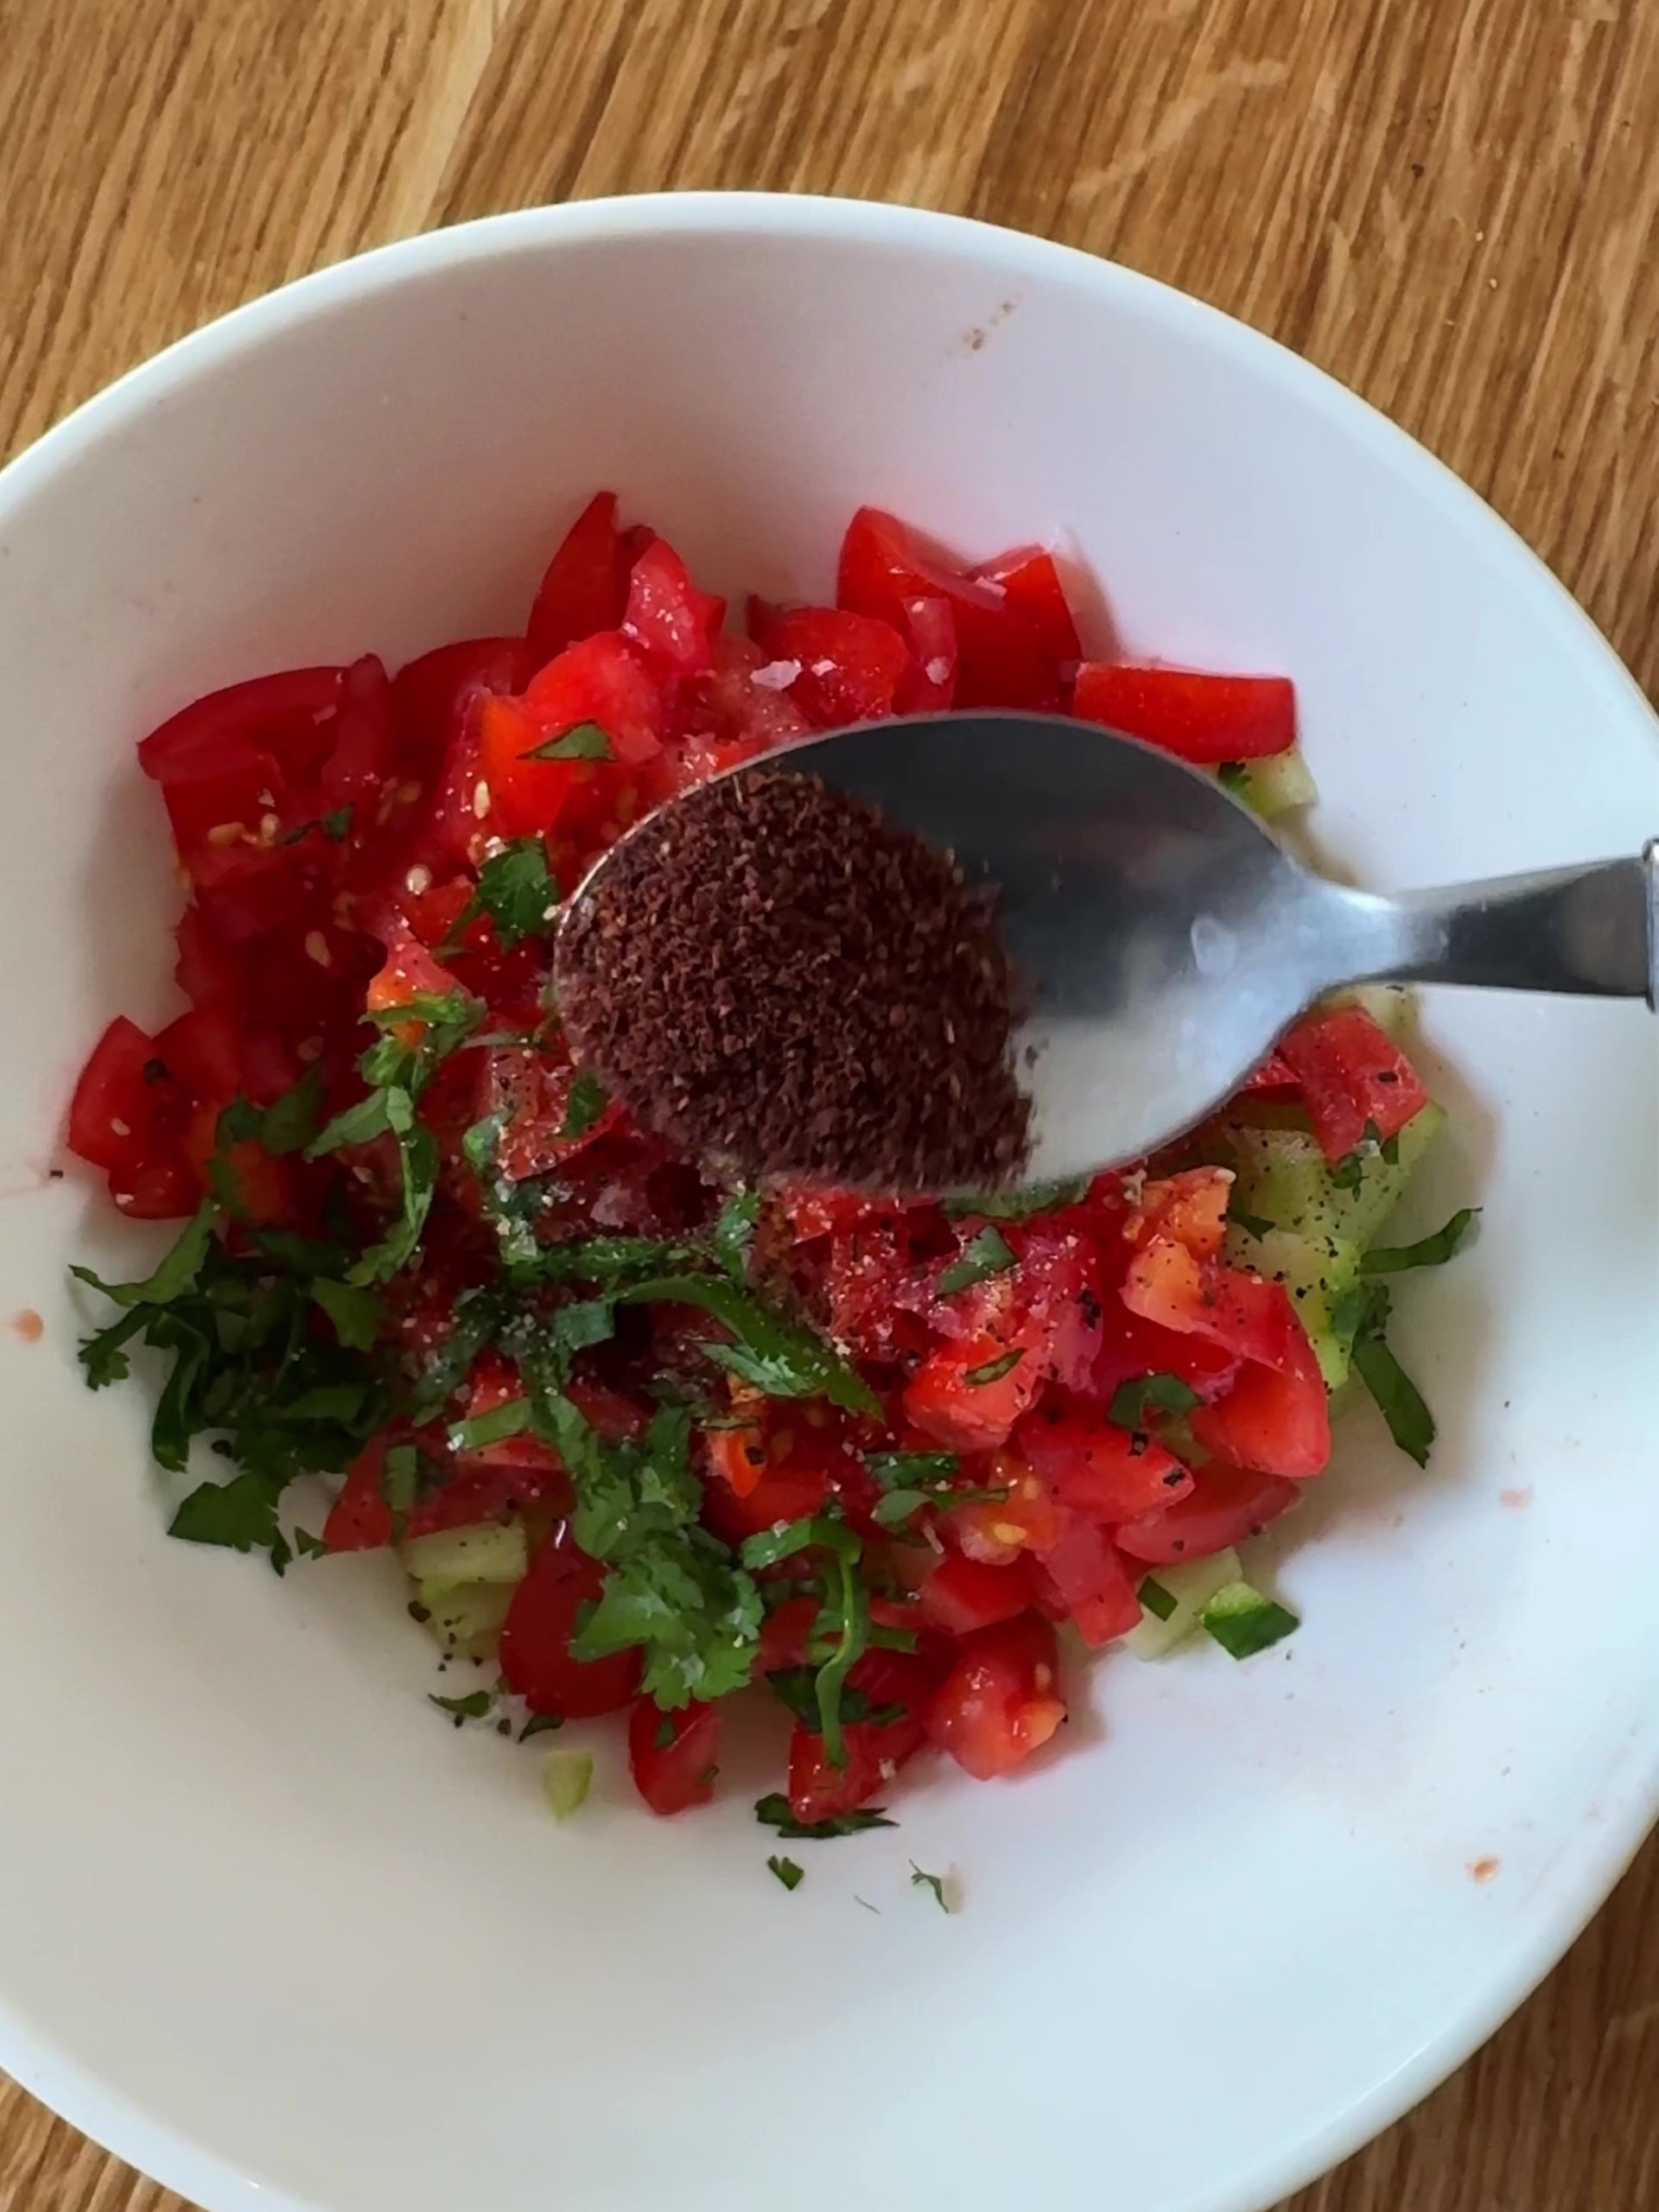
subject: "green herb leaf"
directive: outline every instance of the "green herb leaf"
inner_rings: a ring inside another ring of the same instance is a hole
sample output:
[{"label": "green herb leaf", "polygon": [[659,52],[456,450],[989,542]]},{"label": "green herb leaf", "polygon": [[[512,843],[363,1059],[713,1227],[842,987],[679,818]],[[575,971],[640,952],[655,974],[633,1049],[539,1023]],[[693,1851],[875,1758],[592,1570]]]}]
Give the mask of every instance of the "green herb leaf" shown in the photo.
[{"label": "green herb leaf", "polygon": [[575,1140],[586,1135],[607,1109],[608,1100],[601,1084],[590,1071],[582,1070],[575,1075],[569,1095],[564,1119],[559,1133],[561,1140]]},{"label": "green herb leaf", "polygon": [[407,1091],[386,1088],[372,1090],[366,1096],[333,1117],[303,1149],[306,1160],[314,1160],[346,1146],[371,1143],[393,1128],[395,1113],[403,1113],[408,1121],[413,1121],[410,1103]]},{"label": "green herb leaf", "polygon": [[744,1567],[752,1571],[761,1571],[806,1549],[823,1549],[842,1559],[858,1560],[862,1550],[859,1537],[845,1522],[820,1514],[779,1528],[761,1530],[744,1540],[740,1555]]},{"label": "green herb leaf", "polygon": [[912,1887],[927,1887],[932,1891],[942,1911],[950,1915],[954,1908],[947,1895],[946,1878],[924,1871],[912,1860]]},{"label": "green herb leaf", "polygon": [[736,1192],[725,1201],[711,1238],[715,1255],[727,1273],[741,1284],[747,1281],[749,1249],[764,1205],[759,1191]]},{"label": "green herb leaf", "polygon": [[1252,1237],[1259,1241],[1274,1231],[1275,1224],[1268,1219],[1234,1208],[1229,1211],[1228,1220]]},{"label": "green herb leaf", "polygon": [[766,1863],[770,1870],[786,1890],[791,1891],[798,1887],[804,1877],[804,1870],[797,1863],[786,1857],[773,1854],[769,1856]]},{"label": "green herb leaf", "polygon": [[310,1296],[332,1321],[342,1348],[367,1351],[378,1342],[387,1316],[384,1302],[370,1290],[320,1275],[314,1278],[309,1286]]},{"label": "green herb leaf", "polygon": [[814,1823],[801,1823],[793,1817],[786,1796],[774,1792],[758,1800],[754,1808],[759,1823],[775,1828],[782,1840],[830,1840],[875,1828],[897,1827],[897,1823],[887,1816],[885,1808],[868,1806]]},{"label": "green herb leaf", "polygon": [[302,1151],[318,1134],[324,1096],[324,1083],[321,1065],[314,1065],[295,1085],[264,1112],[257,1135],[269,1151],[280,1156]]},{"label": "green herb leaf", "polygon": [[451,1698],[429,1693],[429,1701],[439,1709],[451,1716],[458,1727],[467,1719],[483,1719],[488,1715],[494,1703],[494,1692],[481,1688],[463,1695]]},{"label": "green herb leaf", "polygon": [[958,1454],[947,1452],[894,1452],[866,1453],[865,1463],[875,1482],[886,1491],[899,1486],[910,1488],[933,1486],[944,1487],[959,1474],[961,1463]]},{"label": "green herb leaf", "polygon": [[1092,1178],[1084,1176],[1039,1183],[1017,1190],[964,1194],[945,1200],[944,1210],[950,1219],[975,1218],[1020,1222],[1079,1203],[1087,1194]]},{"label": "green herb leaf", "polygon": [[576,724],[560,735],[533,748],[518,757],[526,760],[608,760],[613,758],[610,737],[600,724],[591,721]]},{"label": "green herb leaf", "polygon": [[971,1239],[957,1262],[944,1269],[936,1286],[939,1295],[951,1296],[983,1281],[1012,1269],[1018,1264],[1015,1254],[998,1229],[989,1224]]},{"label": "green herb leaf", "polygon": [[456,938],[472,920],[487,914],[499,945],[507,950],[532,937],[551,935],[557,924],[559,890],[549,869],[544,842],[537,836],[514,842],[481,864],[476,891],[456,922],[453,934]]},{"label": "green herb leaf", "polygon": [[1480,1210],[1465,1207],[1455,1212],[1440,1230],[1405,1247],[1375,1247],[1361,1258],[1361,1273],[1368,1277],[1445,1264],[1465,1245]]},{"label": "green herb leaf", "polygon": [[706,1355],[770,1396],[794,1398],[821,1395],[846,1410],[882,1414],[880,1401],[856,1372],[812,1332],[781,1319],[749,1291],[727,1279],[684,1274],[654,1277],[619,1291],[620,1303],[656,1302],[691,1305],[725,1324],[737,1341],[734,1344],[705,1344]]},{"label": "green herb leaf", "polygon": [[1198,1394],[1180,1378],[1170,1374],[1160,1374],[1124,1382],[1115,1392],[1109,1411],[1109,1418],[1116,1426],[1133,1430],[1145,1429],[1154,1414],[1178,1415],[1189,1412],[1200,1402]]},{"label": "green herb leaf", "polygon": [[1381,1411],[1395,1444],[1421,1466],[1426,1466],[1437,1431],[1433,1418],[1421,1393],[1381,1334],[1362,1334],[1356,1340],[1352,1352],[1354,1368]]},{"label": "green herb leaf", "polygon": [[898,1490],[887,1492],[872,1509],[871,1518],[883,1529],[896,1529],[905,1526],[925,1507],[946,1508],[971,1503],[1003,1502],[1010,1495],[1007,1487],[949,1490]]},{"label": "green herb leaf", "polygon": [[541,1733],[560,1730],[564,1725],[564,1718],[561,1714],[548,1713],[537,1713],[531,1715],[519,1731],[517,1740],[522,1744]]},{"label": "green herb leaf", "polygon": [[353,820],[353,807],[348,804],[322,817],[321,825],[326,836],[333,842],[343,842],[350,834]]},{"label": "green herb leaf", "polygon": [[448,1432],[450,1444],[459,1452],[474,1452],[527,1432],[531,1427],[531,1408],[527,1396],[507,1400],[486,1412],[454,1425]]},{"label": "green herb leaf", "polygon": [[963,1376],[963,1382],[969,1387],[982,1387],[1000,1380],[1012,1371],[1026,1356],[1024,1347],[1015,1347],[1004,1354],[982,1365],[965,1370]]},{"label": "green herb leaf", "polygon": [[100,1292],[123,1308],[167,1306],[194,1289],[213,1240],[213,1233],[219,1209],[212,1202],[207,1200],[150,1275],[142,1281],[116,1285],[106,1284],[91,1270],[80,1266],[71,1267],[71,1274]]},{"label": "green herb leaf", "polygon": [[269,1478],[246,1470],[223,1484],[205,1483],[189,1494],[178,1506],[168,1533],[183,1541],[226,1547],[245,1553],[257,1549],[272,1550],[278,1538],[277,1508],[281,1491]]},{"label": "green herb leaf", "polygon": [[1229,792],[1242,798],[1247,795],[1250,788],[1249,772],[1246,765],[1239,760],[1220,763],[1216,771],[1217,781]]}]

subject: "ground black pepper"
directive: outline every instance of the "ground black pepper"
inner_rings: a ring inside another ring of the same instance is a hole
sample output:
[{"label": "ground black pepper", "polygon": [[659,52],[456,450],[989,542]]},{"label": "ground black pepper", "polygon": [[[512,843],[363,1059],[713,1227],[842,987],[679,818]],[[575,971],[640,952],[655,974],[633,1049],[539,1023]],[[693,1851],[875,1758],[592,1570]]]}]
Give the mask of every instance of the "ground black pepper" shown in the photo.
[{"label": "ground black pepper", "polygon": [[561,1014],[575,1051],[651,1130],[692,1152],[751,1173],[787,1172],[870,1189],[903,1192],[1014,1181],[1027,1154],[1029,1108],[1012,1067],[1013,981],[984,894],[968,888],[955,861],[814,777],[763,767],[714,781],[663,810],[619,846],[563,919],[556,968]]}]

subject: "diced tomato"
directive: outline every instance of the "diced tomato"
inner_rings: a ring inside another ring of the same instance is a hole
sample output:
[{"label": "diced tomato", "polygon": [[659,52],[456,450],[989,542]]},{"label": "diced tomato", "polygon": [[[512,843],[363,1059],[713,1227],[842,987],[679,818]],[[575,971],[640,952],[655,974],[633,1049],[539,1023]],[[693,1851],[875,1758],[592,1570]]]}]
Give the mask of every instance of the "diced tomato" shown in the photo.
[{"label": "diced tomato", "polygon": [[1088,1381],[1100,1351],[1103,1319],[1097,1255],[1080,1237],[1033,1230],[1022,1232],[1017,1267],[976,1286],[949,1311],[942,1304],[935,1325],[944,1328],[973,1327],[976,1332],[946,1343],[927,1354],[906,1386],[902,1401],[906,1416],[926,1434],[958,1450],[993,1450],[1004,1442],[1046,1380],[1077,1388]]},{"label": "diced tomato", "polygon": [[292,1192],[287,1161],[272,1154],[264,1144],[250,1138],[219,1145],[218,1123],[224,1107],[212,1097],[194,1108],[185,1127],[182,1143],[184,1155],[195,1172],[200,1193],[218,1197],[238,1219],[251,1226],[270,1227],[286,1221],[292,1211]]},{"label": "diced tomato", "polygon": [[104,1031],[79,1075],[71,1103],[67,1130],[67,1146],[78,1157],[107,1171],[136,1167],[148,1147],[158,1104],[156,1086],[145,1071],[161,1067],[157,1042],[125,1017],[118,1015]]},{"label": "diced tomato", "polygon": [[713,665],[712,639],[724,619],[725,601],[698,591],[680,556],[666,541],[658,538],[639,556],[632,568],[621,630],[639,648],[652,672],[661,679],[692,677],[708,671]]},{"label": "diced tomato", "polygon": [[1247,1080],[1243,1087],[1247,1092],[1293,1092],[1296,1087],[1296,1076],[1281,1053],[1274,1051]]},{"label": "diced tomato", "polygon": [[695,1702],[667,1713],[649,1699],[640,1699],[633,1707],[628,1724],[629,1766],[638,1790],[652,1811],[665,1817],[711,1802],[719,1753],[721,1717],[717,1707]]},{"label": "diced tomato", "polygon": [[112,1201],[123,1214],[132,1219],[177,1219],[194,1214],[201,1197],[200,1185],[179,1147],[169,1144],[137,1163],[126,1163],[110,1171],[109,1186]]},{"label": "diced tomato", "polygon": [[578,516],[548,564],[530,614],[520,666],[520,680],[524,681],[573,643],[597,631],[614,630],[621,624],[633,554],[617,523],[617,497],[611,492],[597,493]]},{"label": "diced tomato", "polygon": [[973,571],[975,580],[1001,588],[1011,610],[1028,623],[1058,664],[1075,662],[1081,658],[1081,644],[1056,563],[1051,552],[1034,546],[1013,550]]},{"label": "diced tomato", "polygon": [[1156,1375],[1170,1375],[1188,1385],[1203,1402],[1215,1398],[1231,1383],[1240,1363],[1236,1355],[1192,1334],[1179,1332],[1129,1311],[1119,1300],[1109,1316],[1089,1389],[1103,1403],[1109,1405],[1118,1386],[1125,1381]]},{"label": "diced tomato", "polygon": [[1141,1245],[1158,1235],[1173,1238],[1201,1261],[1219,1257],[1224,1243],[1227,1213],[1234,1178],[1232,1171],[1220,1167],[1202,1167],[1145,1184],[1139,1205],[1130,1211],[1123,1233],[1131,1245]]},{"label": "diced tomato", "polygon": [[181,918],[176,931],[178,957],[174,974],[180,988],[195,1007],[218,1005],[236,1008],[245,1002],[247,987],[245,968],[237,950],[216,935],[200,908],[192,903]]},{"label": "diced tomato", "polygon": [[404,664],[391,682],[391,709],[400,768],[431,781],[435,779],[467,702],[480,692],[505,693],[513,690],[524,641],[507,637],[462,640],[437,648]]},{"label": "diced tomato", "polygon": [[1203,1262],[1172,1238],[1156,1236],[1135,1254],[1121,1294],[1131,1312],[1175,1332],[1196,1336],[1240,1358],[1273,1368],[1287,1368],[1298,1358],[1297,1339],[1306,1340],[1284,1286],[1218,1262]]},{"label": "diced tomato", "polygon": [[[607,736],[614,761],[634,766],[651,759],[660,748],[664,719],[660,692],[629,639],[620,632],[599,632],[567,649],[536,675],[522,697],[525,714],[537,725],[540,743],[552,742],[580,725],[594,722]],[[531,762],[532,772],[558,766],[558,762]]]},{"label": "diced tomato", "polygon": [[1065,1718],[1066,1708],[1058,1689],[1058,1648],[1052,1624],[1030,1614],[980,1631],[966,1642],[954,1667],[935,1696],[927,1716],[927,1734],[972,1776],[985,1780],[1014,1770],[1052,1737]]},{"label": "diced tomato", "polygon": [[906,1416],[927,1436],[952,1449],[962,1451],[993,1450],[1003,1444],[1034,1398],[1044,1378],[1028,1343],[1009,1344],[998,1338],[987,1336],[941,1346],[930,1352],[905,1387],[902,1402]]},{"label": "diced tomato", "polygon": [[1196,1471],[1193,1491],[1176,1502],[1122,1524],[1115,1532],[1116,1544],[1131,1559],[1150,1565],[1170,1564],[1206,1557],[1235,1546],[1258,1532],[1294,1503],[1302,1492],[1295,1481],[1215,1463]]},{"label": "diced tomato", "polygon": [[1193,1486],[1192,1477],[1168,1451],[1146,1436],[1130,1433],[1111,1422],[1099,1408],[1083,1399],[1054,1395],[1021,1421],[1014,1441],[1018,1453],[1065,1504],[1103,1524],[1115,1524],[1187,1495]]},{"label": "diced tomato", "polygon": [[193,1102],[210,1101],[219,1106],[227,1105],[237,1094],[241,1082],[243,1032],[235,1017],[222,1008],[195,1009],[178,1017],[156,1038],[153,1051]]},{"label": "diced tomato", "polygon": [[617,1101],[601,1098],[592,1117],[574,1109],[582,1103],[576,1089],[580,1073],[568,1060],[562,1063],[531,1048],[506,1045],[487,1051],[483,1113],[505,1117],[495,1159],[499,1175],[512,1182],[550,1172],[592,1145],[623,1122],[624,1110]]},{"label": "diced tomato", "polygon": [[285,783],[274,754],[249,747],[236,750],[217,771],[163,784],[162,793],[178,855],[193,877],[227,880],[257,862],[269,865],[269,854],[283,826],[281,810]]},{"label": "diced tomato", "polygon": [[1332,1446],[1328,1399],[1316,1354],[1300,1331],[1292,1341],[1287,1363],[1278,1370],[1247,1362],[1229,1391],[1211,1404],[1195,1409],[1192,1416],[1192,1431],[1201,1446],[1218,1458],[1248,1469],[1301,1479],[1320,1474],[1329,1462]]},{"label": "diced tomato", "polygon": [[815,728],[826,730],[889,715],[912,664],[911,654],[899,633],[886,620],[837,609],[804,607],[773,613],[756,635],[757,642],[778,662],[798,662],[800,670],[789,686],[790,694]]},{"label": "diced tomato", "polygon": [[1015,1618],[1033,1605],[1033,1591],[1029,1578],[1019,1562],[1000,1566],[982,1563],[959,1554],[946,1554],[920,1590],[921,1614],[930,1625],[958,1637],[994,1624]]},{"label": "diced tomato", "polygon": [[[368,983],[365,1001],[371,1013],[393,1010],[423,996],[444,998],[459,988],[454,973],[438,963],[399,917],[387,925],[385,961]],[[417,1021],[401,1026],[417,1039],[426,1024]]]},{"label": "diced tomato", "polygon": [[361,830],[367,823],[355,819],[359,809],[365,813],[378,800],[385,780],[392,766],[394,744],[392,691],[386,672],[378,656],[369,654],[353,663],[345,674],[333,746],[321,769],[319,782],[324,802],[331,810],[350,804],[353,809],[353,828]]},{"label": "diced tomato", "polygon": [[711,1471],[729,1487],[735,1497],[749,1497],[759,1486],[768,1462],[762,1430],[754,1424],[709,1430],[705,1444]]},{"label": "diced tomato", "polygon": [[1296,735],[1295,696],[1292,683],[1278,677],[1231,677],[1164,667],[1085,661],[1077,670],[1071,707],[1074,715],[1159,747],[1193,765],[1211,766],[1277,754],[1293,747]]},{"label": "diced tomato", "polygon": [[811,1593],[787,1599],[767,1614],[762,1627],[753,1673],[758,1681],[769,1673],[802,1665],[807,1662],[810,1642],[821,1605],[820,1598]]},{"label": "diced tomato", "polygon": [[709,1528],[728,1543],[738,1545],[748,1536],[779,1525],[805,1519],[822,1510],[831,1495],[828,1471],[802,1461],[771,1460],[757,1482],[741,1495],[724,1484],[705,1486],[702,1517]]},{"label": "diced tomato", "polygon": [[771,657],[750,639],[721,633],[711,641],[712,666],[709,673],[684,687],[680,718],[685,753],[701,747],[708,774],[811,733],[812,725],[786,690],[771,683],[756,683],[756,675],[768,667]]},{"label": "diced tomato", "polygon": [[222,774],[254,752],[273,752],[294,772],[315,767],[328,749],[346,671],[337,666],[296,669],[233,684],[194,701],[158,727],[137,746],[139,763],[145,774],[165,785]]},{"label": "diced tomato", "polygon": [[391,1510],[385,1500],[383,1487],[387,1439],[383,1436],[372,1440],[347,1471],[342,1486],[325,1522],[322,1540],[327,1552],[340,1553],[381,1548],[391,1543],[395,1530]]},{"label": "diced tomato", "polygon": [[1077,1512],[1063,1510],[1062,1527],[1054,1541],[1038,1554],[1041,1570],[1047,1576],[1070,1618],[1090,1648],[1101,1648],[1128,1632],[1139,1621],[1141,1611],[1134,1581],[1112,1541],[1096,1522]]},{"label": "diced tomato", "polygon": [[850,1721],[844,1726],[846,1763],[838,1768],[829,1761],[822,1736],[798,1722],[791,1733],[789,1758],[789,1796],[791,1812],[800,1822],[817,1822],[851,1812],[890,1788],[898,1771],[927,1741],[927,1711],[939,1679],[938,1671],[924,1656],[875,1649],[856,1662],[848,1675],[848,1688],[857,1693],[872,1713],[899,1706],[903,1711],[885,1721]]},{"label": "diced tomato", "polygon": [[1316,1136],[1327,1160],[1335,1162],[1357,1149],[1370,1130],[1382,1141],[1398,1134],[1427,1103],[1427,1093],[1411,1062],[1367,1012],[1356,1005],[1318,1012],[1298,1024],[1281,1040],[1277,1056],[1291,1071],[1300,1090]]},{"label": "diced tomato", "polygon": [[569,1649],[582,1609],[599,1599],[604,1584],[603,1570],[562,1534],[538,1549],[513,1598],[501,1630],[500,1672],[509,1689],[524,1698],[532,1712],[557,1713],[568,1719],[586,1719],[615,1710],[631,1702],[637,1694],[641,1667],[639,1652],[632,1648],[594,1662],[573,1659]]},{"label": "diced tomato", "polygon": [[904,607],[911,665],[894,700],[894,711],[906,716],[948,711],[955,702],[958,653],[956,619],[949,601],[938,595],[906,599]]},{"label": "diced tomato", "polygon": [[838,572],[837,605],[879,619],[906,635],[910,602],[943,598],[951,608],[957,645],[955,704],[957,708],[995,707],[1052,709],[1059,703],[1059,661],[1034,626],[1011,604],[1004,588],[979,580],[922,548],[905,525],[890,515],[867,506],[855,515],[843,541]]}]

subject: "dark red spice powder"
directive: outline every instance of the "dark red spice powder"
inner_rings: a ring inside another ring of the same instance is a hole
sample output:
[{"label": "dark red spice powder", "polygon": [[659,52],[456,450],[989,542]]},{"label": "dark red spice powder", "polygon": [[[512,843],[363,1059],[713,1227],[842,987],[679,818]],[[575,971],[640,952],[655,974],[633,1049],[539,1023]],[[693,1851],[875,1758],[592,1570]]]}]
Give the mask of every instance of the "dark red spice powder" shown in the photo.
[{"label": "dark red spice powder", "polygon": [[763,767],[713,781],[652,817],[616,848],[566,914],[559,937],[557,977],[562,1019],[577,1053],[656,1135],[747,1173],[786,1173],[895,1193],[1016,1180],[1028,1149],[1029,1105],[1013,1073],[1013,981],[985,893],[969,889],[955,861],[812,776]]}]

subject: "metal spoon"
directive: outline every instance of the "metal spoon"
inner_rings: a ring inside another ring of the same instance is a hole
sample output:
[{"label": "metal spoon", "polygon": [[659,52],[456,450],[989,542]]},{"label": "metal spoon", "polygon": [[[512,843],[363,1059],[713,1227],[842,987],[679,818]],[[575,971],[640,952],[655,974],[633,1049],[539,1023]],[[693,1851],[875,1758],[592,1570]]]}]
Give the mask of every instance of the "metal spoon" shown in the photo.
[{"label": "metal spoon", "polygon": [[1032,1180],[1071,1176],[1137,1159],[1193,1127],[1238,1089],[1295,1018],[1334,989],[1369,981],[1420,982],[1655,1000],[1659,918],[1658,840],[1636,857],[1384,898],[1330,883],[1289,855],[1250,811],[1207,776],[1141,742],[1056,716],[986,713],[943,715],[852,729],[804,741],[766,760],[766,766],[817,776],[957,857],[969,878],[996,886],[998,923],[1026,997],[1018,1052],[1035,1047],[1027,1078],[1033,1098]]}]

